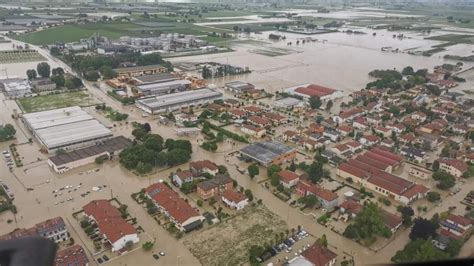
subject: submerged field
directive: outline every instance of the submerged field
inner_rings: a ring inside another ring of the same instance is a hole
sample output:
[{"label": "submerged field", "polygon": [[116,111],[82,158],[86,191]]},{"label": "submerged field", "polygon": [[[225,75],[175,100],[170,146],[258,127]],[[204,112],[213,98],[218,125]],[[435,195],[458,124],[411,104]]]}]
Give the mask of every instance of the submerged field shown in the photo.
[{"label": "submerged field", "polygon": [[75,106],[84,106],[98,103],[84,91],[77,91],[71,92],[57,94],[53,94],[41,96],[23,98],[16,101],[21,109],[26,113],[42,111],[48,110],[68,107]]},{"label": "submerged field", "polygon": [[286,231],[287,227],[286,223],[275,214],[271,212],[262,205],[249,206],[243,210],[239,211],[237,215],[226,221],[199,232],[191,238],[187,239],[184,243],[194,256],[198,258],[203,265],[242,265],[248,262],[248,250],[253,245],[264,245],[275,241],[275,235]]}]

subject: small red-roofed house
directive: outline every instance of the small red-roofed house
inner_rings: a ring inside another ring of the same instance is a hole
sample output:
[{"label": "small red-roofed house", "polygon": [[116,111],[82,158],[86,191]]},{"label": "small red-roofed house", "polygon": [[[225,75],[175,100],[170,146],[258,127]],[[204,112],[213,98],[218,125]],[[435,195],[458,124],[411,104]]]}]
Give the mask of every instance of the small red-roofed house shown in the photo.
[{"label": "small red-roofed house", "polygon": [[223,193],[222,198],[222,200],[225,204],[231,208],[238,210],[240,210],[244,208],[248,203],[248,198],[243,194],[239,192],[236,192],[232,190],[227,190]]},{"label": "small red-roofed house", "polygon": [[297,184],[299,182],[300,178],[297,174],[291,171],[287,170],[283,170],[279,172],[278,175],[280,178],[280,182],[283,186],[287,188],[291,188]]}]

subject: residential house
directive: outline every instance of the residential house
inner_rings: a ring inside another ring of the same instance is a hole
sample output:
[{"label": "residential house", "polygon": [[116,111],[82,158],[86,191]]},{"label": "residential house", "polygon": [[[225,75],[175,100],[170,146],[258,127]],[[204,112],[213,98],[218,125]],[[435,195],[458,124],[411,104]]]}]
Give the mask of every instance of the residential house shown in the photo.
[{"label": "residential house", "polygon": [[202,227],[202,222],[206,219],[202,216],[173,190],[163,183],[155,183],[145,189],[145,194],[154,204],[159,209],[157,210],[169,218],[171,223],[179,230],[184,232],[188,232],[198,228]]},{"label": "residential house", "polygon": [[427,158],[426,153],[422,150],[411,147],[405,147],[400,150],[400,154],[404,156],[408,159],[415,162],[420,163],[424,162]]},{"label": "residential house", "polygon": [[275,125],[279,125],[284,124],[288,122],[288,118],[284,116],[277,113],[271,112],[267,112],[263,114],[263,117],[269,120]]},{"label": "residential house", "polygon": [[331,141],[333,142],[337,142],[339,141],[341,137],[339,133],[337,131],[330,128],[326,128],[324,132],[323,131],[323,136],[327,138]]},{"label": "residential house", "polygon": [[190,163],[189,162],[190,169],[196,177],[204,174],[206,173],[212,176],[213,176],[217,175],[218,171],[218,166],[214,163],[208,160],[204,160],[200,161],[194,161]]},{"label": "residential house", "polygon": [[353,128],[351,126],[347,125],[340,125],[336,130],[342,137],[346,137],[347,136],[351,133],[353,132]]},{"label": "residential house", "polygon": [[240,129],[243,133],[256,138],[260,138],[264,137],[266,133],[266,129],[262,127],[258,127],[251,125],[247,124],[243,124],[241,128]]},{"label": "residential house", "polygon": [[231,190],[233,187],[233,180],[230,178],[224,175],[217,175],[216,177],[202,182],[198,184],[197,185],[197,192],[199,197],[205,200],[221,195],[227,190]]},{"label": "residential house", "polygon": [[257,115],[263,112],[263,109],[257,106],[245,106],[240,109],[244,111],[248,114],[251,115]]},{"label": "residential house", "polygon": [[245,111],[238,109],[231,109],[230,108],[229,113],[232,117],[234,119],[244,119],[242,118],[246,117],[247,113]]},{"label": "residential house", "polygon": [[449,234],[445,234],[455,239],[460,239],[465,238],[469,236],[472,230],[473,221],[472,220],[462,216],[453,214],[449,214],[447,218],[439,224],[441,224],[441,229],[445,231]]},{"label": "residential house", "polygon": [[229,207],[234,209],[239,210],[243,209],[249,202],[248,203],[248,198],[243,194],[239,192],[236,192],[231,189],[227,190],[226,189],[222,196],[222,201]]},{"label": "residential house", "polygon": [[315,195],[319,201],[322,207],[327,210],[331,210],[338,206],[338,195],[335,193],[320,187],[320,186],[316,185],[304,180],[300,180],[297,185],[296,190],[297,194],[301,196]]},{"label": "residential house", "polygon": [[189,170],[184,170],[186,171],[181,171],[177,172],[172,175],[172,179],[173,183],[179,187],[180,187],[185,183],[193,182],[194,176],[193,172]]},{"label": "residential house", "polygon": [[467,163],[462,160],[451,158],[442,158],[438,160],[439,162],[439,169],[444,171],[456,177],[462,177],[465,172],[467,172],[468,168],[468,167]]},{"label": "residential house", "polygon": [[57,217],[50,219],[46,220],[37,224],[33,227],[25,229],[17,229],[11,232],[4,235],[0,236],[0,241],[15,239],[20,239],[28,237],[40,237],[48,239],[55,243],[59,243],[64,241],[69,240],[70,236],[67,230],[66,225],[64,221],[61,217]]},{"label": "residential house", "polygon": [[392,133],[391,129],[385,127],[379,126],[378,126],[374,128],[374,130],[376,133],[381,135],[386,138],[391,136],[391,131]]},{"label": "residential house", "polygon": [[258,116],[253,115],[248,118],[247,121],[248,122],[253,125],[257,127],[269,128],[272,126],[272,122],[269,120],[265,118]]},{"label": "residential house", "polygon": [[307,266],[311,265],[318,266],[333,266],[336,264],[336,260],[337,254],[326,248],[317,243],[315,243],[309,248],[302,252],[300,256],[297,256],[290,260],[287,265],[292,266],[303,266],[301,265]]},{"label": "residential house", "polygon": [[364,131],[368,129],[369,128],[369,124],[367,123],[363,117],[358,117],[353,120],[352,126],[356,129]]},{"label": "residential house", "polygon": [[74,245],[58,251],[56,253],[54,261],[54,266],[71,266],[75,265],[80,266],[88,266],[89,264],[89,260],[82,246],[76,244]]},{"label": "residential house", "polygon": [[101,199],[103,200],[95,200],[84,206],[83,209],[84,214],[89,220],[89,221],[94,223],[98,226],[96,230],[103,238],[106,241],[111,245],[112,252],[120,251],[121,252],[126,251],[126,248],[129,242],[138,244],[139,240],[138,234],[134,227],[123,219],[120,211],[111,204],[109,200]]},{"label": "residential house", "polygon": [[297,184],[299,182],[300,178],[297,174],[291,171],[287,170],[283,170],[279,172],[278,175],[280,179],[280,184],[281,184],[286,188],[291,188]]},{"label": "residential house", "polygon": [[377,136],[371,135],[363,135],[359,140],[359,142],[363,145],[367,147],[375,145],[379,143],[381,139]]},{"label": "residential house", "polygon": [[333,120],[334,122],[339,124],[345,122],[346,122],[364,114],[365,114],[366,111],[364,109],[360,108],[356,108],[345,111],[344,111],[335,116],[333,116]]}]

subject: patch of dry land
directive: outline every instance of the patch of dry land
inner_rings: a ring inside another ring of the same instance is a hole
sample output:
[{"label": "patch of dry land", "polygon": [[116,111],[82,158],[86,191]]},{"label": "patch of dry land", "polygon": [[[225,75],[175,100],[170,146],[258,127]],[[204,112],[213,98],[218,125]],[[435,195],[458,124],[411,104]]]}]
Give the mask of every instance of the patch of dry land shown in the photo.
[{"label": "patch of dry land", "polygon": [[202,265],[241,265],[248,262],[248,250],[253,245],[263,245],[275,242],[275,235],[284,232],[288,229],[287,224],[278,216],[270,211],[264,206],[260,204],[255,205],[249,204],[246,208],[240,211],[233,217],[225,221],[210,227],[208,229],[201,231],[196,235],[184,241],[185,246],[190,250],[193,255],[199,259]]}]

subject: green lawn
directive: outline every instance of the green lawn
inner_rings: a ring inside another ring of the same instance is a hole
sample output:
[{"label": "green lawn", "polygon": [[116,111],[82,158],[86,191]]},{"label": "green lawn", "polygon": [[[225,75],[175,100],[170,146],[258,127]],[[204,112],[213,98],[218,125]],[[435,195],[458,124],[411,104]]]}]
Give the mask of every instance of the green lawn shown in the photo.
[{"label": "green lawn", "polygon": [[60,26],[39,31],[16,36],[17,39],[25,42],[40,45],[50,44],[56,42],[71,42],[78,41],[82,38],[87,38],[91,36],[95,33],[98,33],[103,36],[110,38],[118,38],[125,35],[135,35],[138,33],[133,31],[134,28],[144,27],[131,23],[96,23],[98,24],[75,25],[68,25]]},{"label": "green lawn", "polygon": [[49,110],[74,106],[86,106],[92,104],[96,104],[97,102],[91,98],[89,98],[89,94],[84,91],[77,91],[71,92],[57,94],[53,94],[41,96],[23,98],[16,101],[23,111],[27,113],[34,112]]}]

